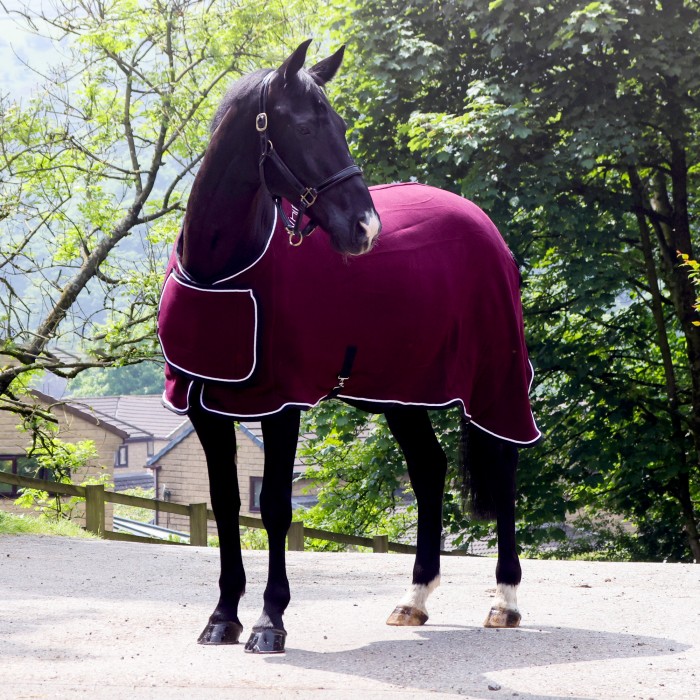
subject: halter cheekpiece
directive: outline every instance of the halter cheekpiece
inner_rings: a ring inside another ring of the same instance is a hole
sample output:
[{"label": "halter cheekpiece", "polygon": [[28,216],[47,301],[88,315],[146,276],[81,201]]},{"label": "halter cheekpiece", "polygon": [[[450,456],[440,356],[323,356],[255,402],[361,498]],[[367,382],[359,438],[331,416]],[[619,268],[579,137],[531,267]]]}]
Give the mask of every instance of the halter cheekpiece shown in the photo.
[{"label": "halter cheekpiece", "polygon": [[[259,171],[261,182],[271,195],[278,211],[279,216],[290,238],[290,244],[294,246],[300,245],[305,237],[312,233],[318,225],[311,221],[301,230],[301,222],[306,210],[312,206],[320,194],[334,186],[356,175],[363,175],[360,167],[354,164],[343,169],[314,186],[307,186],[303,185],[284,162],[275,149],[267,134],[268,127],[267,100],[269,85],[275,72],[267,74],[262,82],[259,100],[259,112],[256,117],[255,122],[256,129],[259,134],[261,152],[259,162]],[[273,162],[282,176],[295,191],[299,198],[299,204],[295,207],[298,211],[296,218],[293,222],[283,210],[281,197],[272,194],[267,186],[264,173],[264,166],[267,158]]]}]

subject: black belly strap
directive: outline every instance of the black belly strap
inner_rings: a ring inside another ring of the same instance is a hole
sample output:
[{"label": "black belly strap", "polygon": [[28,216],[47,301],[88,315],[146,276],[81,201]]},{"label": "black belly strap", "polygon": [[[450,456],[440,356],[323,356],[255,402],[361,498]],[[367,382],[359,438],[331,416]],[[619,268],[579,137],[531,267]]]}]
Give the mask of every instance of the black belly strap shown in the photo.
[{"label": "black belly strap", "polygon": [[357,352],[357,346],[347,346],[343,363],[340,373],[338,375],[338,383],[327,395],[324,400],[332,399],[337,397],[345,387],[345,383],[350,377]]}]

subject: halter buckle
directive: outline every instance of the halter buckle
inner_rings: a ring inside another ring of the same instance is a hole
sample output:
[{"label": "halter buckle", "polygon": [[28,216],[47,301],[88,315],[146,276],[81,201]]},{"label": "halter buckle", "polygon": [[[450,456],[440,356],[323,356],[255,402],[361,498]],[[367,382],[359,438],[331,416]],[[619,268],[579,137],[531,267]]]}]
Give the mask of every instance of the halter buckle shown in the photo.
[{"label": "halter buckle", "polygon": [[266,112],[260,112],[256,117],[256,130],[261,133],[266,131],[268,127],[268,118]]},{"label": "halter buckle", "polygon": [[307,208],[313,205],[317,198],[318,194],[317,190],[311,187],[307,187],[304,192],[300,196],[300,200],[305,206]]}]

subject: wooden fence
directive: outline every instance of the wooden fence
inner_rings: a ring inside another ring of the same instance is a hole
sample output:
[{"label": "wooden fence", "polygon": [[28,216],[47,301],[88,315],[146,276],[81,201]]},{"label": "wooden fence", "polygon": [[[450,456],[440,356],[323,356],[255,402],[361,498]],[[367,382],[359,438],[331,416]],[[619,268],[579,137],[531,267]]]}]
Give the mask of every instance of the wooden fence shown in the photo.
[{"label": "wooden fence", "polygon": [[[37,489],[66,496],[85,498],[85,530],[105,539],[147,543],[180,544],[184,543],[105,530],[105,504],[110,503],[149,509],[160,512],[189,516],[190,530],[190,546],[207,546],[207,525],[209,520],[214,520],[214,512],[203,503],[185,505],[109,491],[102,485],[91,485],[79,486],[26,477],[0,471],[0,483],[12,484],[24,488]],[[378,553],[396,552],[401,553],[416,553],[416,546],[390,542],[387,535],[377,535],[370,537],[343,534],[307,527],[301,522],[292,522],[287,535],[287,546],[290,551],[303,551],[305,538],[318,539],[353,546],[367,547]],[[264,529],[262,519],[248,516],[239,516],[239,526],[251,528]],[[468,555],[464,550],[441,551],[442,555]]]}]

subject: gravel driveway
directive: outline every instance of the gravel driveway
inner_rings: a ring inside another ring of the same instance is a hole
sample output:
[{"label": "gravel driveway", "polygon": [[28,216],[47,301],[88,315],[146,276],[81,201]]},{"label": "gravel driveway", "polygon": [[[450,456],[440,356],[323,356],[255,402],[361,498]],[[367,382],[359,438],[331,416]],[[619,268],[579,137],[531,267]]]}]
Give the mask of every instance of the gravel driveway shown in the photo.
[{"label": "gravel driveway", "polygon": [[[516,698],[700,699],[700,565],[523,561],[524,581],[519,599],[524,625],[517,630],[487,630],[481,627],[495,587],[493,559],[443,558],[443,584],[429,601],[430,621],[421,628],[390,628],[383,623],[409,583],[412,556],[391,554],[290,553],[287,559],[293,599],[286,617],[288,634],[286,655],[261,657],[244,654],[242,647],[201,647],[195,641],[217,599],[218,550],[211,549],[31,536],[0,536],[0,698],[190,699],[235,698],[320,698],[373,700],[377,698]],[[260,609],[266,570],[266,552],[245,552],[249,589],[241,604],[246,636]]]}]

